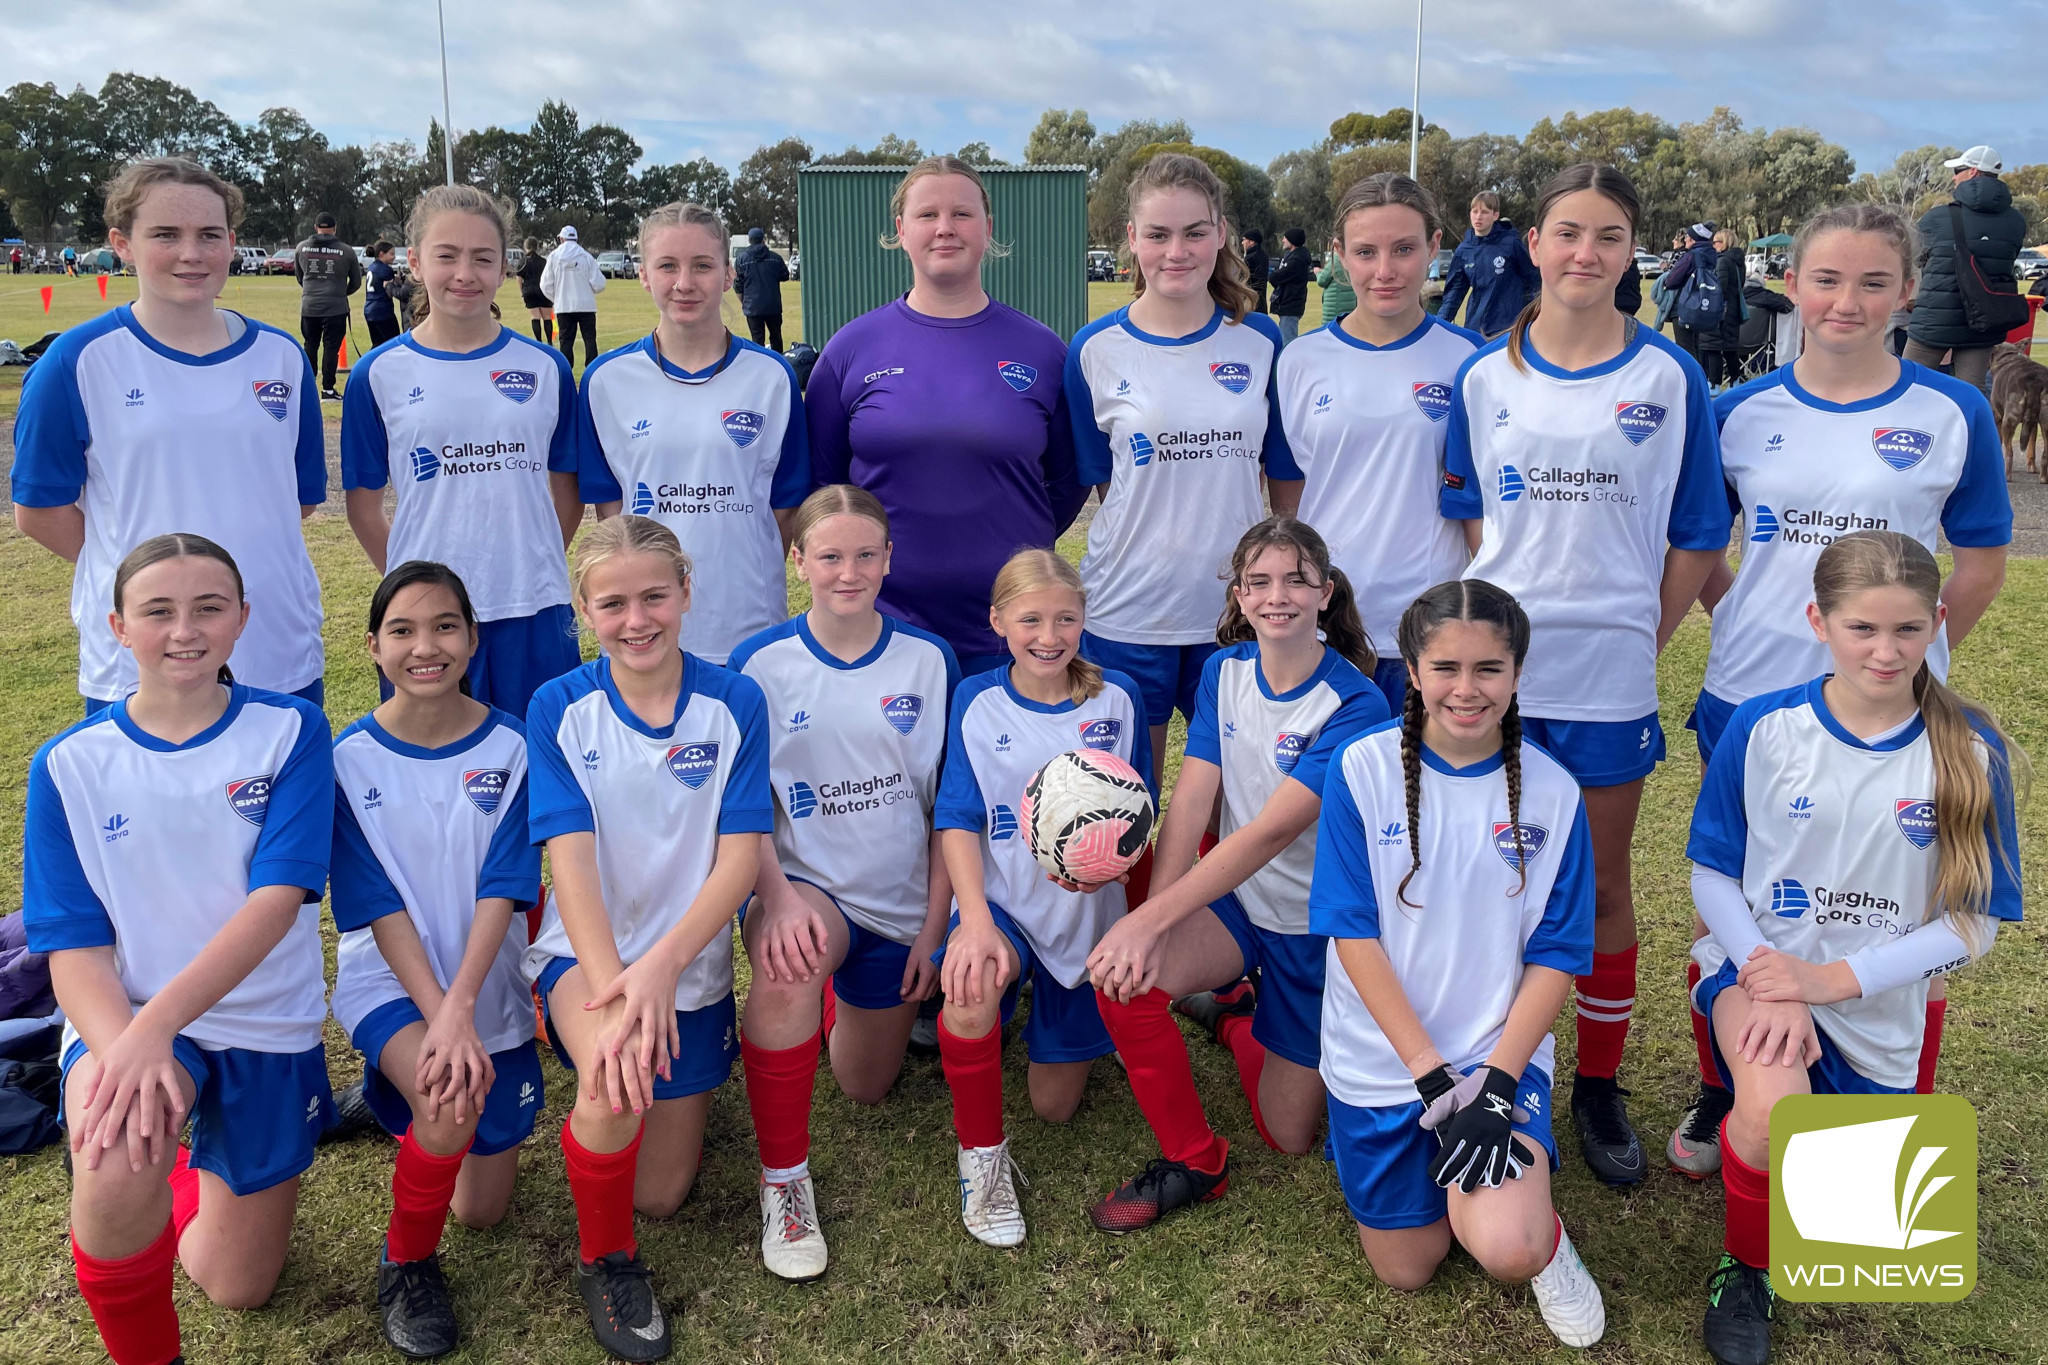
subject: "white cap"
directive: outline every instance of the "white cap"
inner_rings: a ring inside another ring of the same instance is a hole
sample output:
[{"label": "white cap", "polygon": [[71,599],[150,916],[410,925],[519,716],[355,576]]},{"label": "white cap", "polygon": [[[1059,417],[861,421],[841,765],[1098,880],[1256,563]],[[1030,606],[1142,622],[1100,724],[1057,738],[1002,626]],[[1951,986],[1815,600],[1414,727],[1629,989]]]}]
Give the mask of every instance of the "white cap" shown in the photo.
[{"label": "white cap", "polygon": [[1968,168],[1993,174],[2000,172],[2003,163],[1993,148],[1982,144],[1973,146],[1956,158],[1947,160],[1942,164],[1947,168],[1953,170]]},{"label": "white cap", "polygon": [[577,241],[578,237],[577,229],[572,225],[564,225],[558,233],[558,240]]}]

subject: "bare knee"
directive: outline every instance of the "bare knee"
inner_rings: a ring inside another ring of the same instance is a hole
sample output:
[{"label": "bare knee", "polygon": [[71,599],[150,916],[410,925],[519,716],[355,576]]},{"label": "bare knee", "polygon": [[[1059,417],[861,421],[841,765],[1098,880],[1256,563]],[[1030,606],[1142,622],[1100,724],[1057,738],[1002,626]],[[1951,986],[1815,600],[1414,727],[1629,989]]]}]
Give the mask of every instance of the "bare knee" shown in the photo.
[{"label": "bare knee", "polygon": [[572,1129],[577,1141],[587,1150],[598,1153],[607,1153],[621,1150],[631,1142],[642,1123],[642,1116],[627,1109],[620,1113],[613,1113],[608,1101],[591,1099],[579,1090],[572,1116]]},{"label": "bare knee", "polygon": [[263,1307],[272,1297],[282,1267],[254,1267],[246,1265],[202,1266],[196,1274],[188,1262],[188,1274],[214,1305],[225,1309],[250,1310]]},{"label": "bare knee", "polygon": [[1081,1095],[1039,1095],[1034,1093],[1032,1097],[1033,1110],[1038,1118],[1049,1123],[1063,1125],[1071,1120],[1079,1108]]},{"label": "bare knee", "polygon": [[451,1215],[463,1226],[472,1230],[485,1230],[495,1227],[504,1220],[509,1208],[509,1200],[495,1198],[466,1200],[458,1194],[451,1204]]},{"label": "bare knee", "polygon": [[1385,1252],[1377,1253],[1369,1245],[1364,1252],[1376,1277],[1390,1288],[1406,1293],[1418,1292],[1430,1282],[1441,1259],[1399,1255]]},{"label": "bare knee", "polygon": [[444,1156],[467,1150],[474,1138],[476,1115],[471,1115],[471,1123],[459,1124],[455,1121],[452,1109],[444,1104],[439,1118],[428,1120],[418,1108],[413,1112],[412,1129],[414,1141],[430,1153]]},{"label": "bare knee", "polygon": [[635,1212],[643,1216],[664,1220],[678,1212],[688,1196],[694,1184],[695,1171],[692,1170],[678,1179],[665,1180],[655,1187],[646,1189],[636,1188],[634,1199]]},{"label": "bare knee", "polygon": [[1295,1119],[1268,1111],[1264,1116],[1271,1144],[1284,1154],[1299,1156],[1308,1154],[1313,1148],[1318,1131],[1314,1118]]},{"label": "bare knee", "polygon": [[1489,1228],[1463,1241],[1467,1251],[1493,1279],[1508,1282],[1522,1282],[1533,1278],[1548,1263],[1554,1244],[1551,1230],[1539,1234],[1537,1229],[1525,1226]]},{"label": "bare knee", "polygon": [[880,1105],[887,1097],[900,1073],[900,1064],[896,1067],[885,1071],[850,1068],[843,1071],[835,1065],[834,1070],[835,1078],[843,1094],[854,1103],[870,1107]]}]

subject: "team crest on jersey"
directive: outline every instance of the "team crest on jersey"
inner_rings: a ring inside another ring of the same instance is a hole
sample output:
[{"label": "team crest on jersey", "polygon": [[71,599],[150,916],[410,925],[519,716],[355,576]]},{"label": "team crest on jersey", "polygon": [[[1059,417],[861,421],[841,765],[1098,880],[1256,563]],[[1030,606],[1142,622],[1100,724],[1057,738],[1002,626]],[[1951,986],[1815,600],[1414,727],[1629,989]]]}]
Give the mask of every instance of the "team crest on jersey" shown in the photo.
[{"label": "team crest on jersey", "polygon": [[481,813],[487,816],[494,814],[501,804],[510,781],[510,771],[503,769],[467,770],[463,775],[463,793]]},{"label": "team crest on jersey", "polygon": [[255,400],[263,410],[279,422],[287,420],[292,387],[288,382],[280,380],[266,381],[253,381],[252,386]]},{"label": "team crest on jersey", "polygon": [[1616,404],[1615,420],[1619,431],[1634,445],[1639,446],[1664,426],[1669,410],[1663,405],[1640,401],[1623,401]]},{"label": "team crest on jersey", "polygon": [[231,781],[226,788],[227,800],[233,812],[253,825],[261,827],[264,823],[273,780],[270,773]]},{"label": "team crest on jersey", "polygon": [[697,790],[702,788],[716,769],[720,746],[716,741],[700,741],[670,747],[667,753],[667,765],[672,774],[688,789]]},{"label": "team crest on jersey", "polygon": [[525,370],[502,370],[491,372],[491,382],[498,392],[512,401],[522,404],[530,400],[537,391],[537,373]]},{"label": "team crest on jersey", "polygon": [[1212,378],[1222,387],[1232,394],[1240,395],[1246,392],[1250,386],[1252,375],[1250,367],[1242,361],[1212,362],[1208,367]]},{"label": "team crest on jersey", "polygon": [[1078,728],[1082,745],[1089,748],[1113,752],[1121,733],[1121,720],[1113,718],[1099,718],[1082,722]]},{"label": "team crest on jersey", "polygon": [[1450,385],[1435,381],[1417,382],[1412,385],[1413,401],[1420,412],[1432,422],[1443,422],[1451,411],[1452,389]]},{"label": "team crest on jersey", "polygon": [[1934,801],[1918,797],[1895,800],[1895,819],[1903,835],[1915,848],[1925,850],[1936,840],[1936,818]]},{"label": "team crest on jersey", "polygon": [[1496,850],[1509,867],[1519,872],[1540,853],[1548,839],[1548,831],[1543,827],[1525,823],[1520,826],[1521,838],[1521,852],[1518,858],[1515,835],[1515,826],[1508,822],[1495,822],[1492,826],[1493,840]]},{"label": "team crest on jersey", "polygon": [[1038,371],[1032,366],[1017,361],[998,361],[998,375],[1014,390],[1021,393],[1030,389],[1035,383],[1038,377]]},{"label": "team crest on jersey", "polygon": [[1301,733],[1281,731],[1276,738],[1274,756],[1276,766],[1283,775],[1291,774],[1299,760],[1310,744],[1310,736]]},{"label": "team crest on jersey", "polygon": [[921,696],[908,694],[881,697],[881,707],[884,718],[890,726],[900,734],[908,736],[915,729],[921,716],[924,703]]},{"label": "team crest on jersey", "polygon": [[765,424],[765,417],[762,413],[746,410],[728,410],[721,413],[721,424],[726,434],[738,448],[744,449],[753,444],[761,435]]},{"label": "team crest on jersey", "polygon": [[1922,461],[1930,451],[1933,437],[1927,432],[1903,428],[1876,428],[1872,434],[1872,443],[1876,454],[1890,467],[1899,472],[1910,470]]}]

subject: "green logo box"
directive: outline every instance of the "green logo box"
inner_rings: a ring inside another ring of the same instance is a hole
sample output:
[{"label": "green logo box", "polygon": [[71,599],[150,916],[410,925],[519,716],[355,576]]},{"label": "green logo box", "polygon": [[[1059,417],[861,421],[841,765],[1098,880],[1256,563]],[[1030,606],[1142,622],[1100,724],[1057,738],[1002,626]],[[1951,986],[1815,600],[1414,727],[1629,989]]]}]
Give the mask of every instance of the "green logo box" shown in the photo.
[{"label": "green logo box", "polygon": [[1965,1098],[1949,1095],[1793,1095],[1776,1102],[1770,1121],[1771,1278],[1778,1295],[1795,1302],[1951,1302],[1967,1297],[1977,1280],[1978,1138],[1976,1114]]}]

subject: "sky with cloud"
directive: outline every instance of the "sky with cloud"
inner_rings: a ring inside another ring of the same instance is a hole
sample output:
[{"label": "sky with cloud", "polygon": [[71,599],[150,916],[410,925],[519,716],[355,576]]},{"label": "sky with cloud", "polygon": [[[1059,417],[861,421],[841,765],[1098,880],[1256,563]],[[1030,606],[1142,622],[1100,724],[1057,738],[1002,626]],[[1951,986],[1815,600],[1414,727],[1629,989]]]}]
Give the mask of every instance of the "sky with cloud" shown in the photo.
[{"label": "sky with cloud", "polygon": [[[1409,104],[1416,10],[1412,0],[1306,0],[1270,5],[1164,0],[887,6],[832,0],[707,4],[692,0],[445,0],[455,126],[524,126],[543,99],[566,98],[585,118],[624,125],[657,162],[705,155],[732,166],[759,144],[796,132],[823,152],[897,133],[938,151],[981,140],[1012,160],[1044,107],[1082,107],[1105,130],[1131,118],[1186,118],[1200,140],[1259,162],[1316,140],[1338,114]],[[1905,0],[1640,0],[1620,5],[1524,0],[1425,0],[1422,111],[1455,134],[1523,132],[1540,117],[1626,104],[1682,123],[1728,104],[1751,126],[1807,125],[1849,148],[1860,169],[1879,169],[1901,150],[1929,143],[1992,143],[2011,166],[2048,157],[2048,0],[1944,4]],[[322,7],[221,0],[70,0],[15,10],[0,51],[0,87],[28,79],[94,87],[113,69],[157,75],[190,87],[242,121],[273,105],[292,105],[337,142],[423,136],[441,107],[433,5],[425,0],[358,0]]]}]

